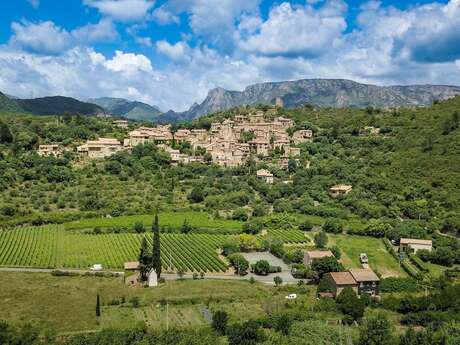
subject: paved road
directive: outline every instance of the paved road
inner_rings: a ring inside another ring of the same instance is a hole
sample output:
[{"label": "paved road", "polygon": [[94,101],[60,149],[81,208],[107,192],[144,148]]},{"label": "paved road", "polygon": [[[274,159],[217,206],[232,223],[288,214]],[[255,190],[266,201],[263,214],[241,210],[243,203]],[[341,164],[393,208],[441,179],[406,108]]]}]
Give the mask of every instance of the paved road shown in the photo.
[{"label": "paved road", "polygon": [[[215,274],[205,275],[204,279],[234,280],[249,280],[252,276],[257,281],[265,284],[274,285],[273,278],[278,275],[283,279],[283,284],[296,284],[299,280],[294,278],[289,274],[283,272],[275,274],[271,274],[267,276],[258,276],[252,273],[248,273],[246,276],[230,275],[221,275]],[[54,269],[29,268],[11,267],[0,267],[0,272],[19,272],[42,273],[51,273]],[[163,273],[162,277],[169,281],[176,280],[180,279],[178,275],[173,273]],[[73,272],[82,274],[87,273],[96,273],[93,271],[86,270],[64,269],[60,269],[60,271],[67,272]],[[182,278],[185,279],[193,279],[193,274],[184,274]],[[124,272],[106,271],[100,271],[103,272],[108,272],[113,273],[124,274]]]}]

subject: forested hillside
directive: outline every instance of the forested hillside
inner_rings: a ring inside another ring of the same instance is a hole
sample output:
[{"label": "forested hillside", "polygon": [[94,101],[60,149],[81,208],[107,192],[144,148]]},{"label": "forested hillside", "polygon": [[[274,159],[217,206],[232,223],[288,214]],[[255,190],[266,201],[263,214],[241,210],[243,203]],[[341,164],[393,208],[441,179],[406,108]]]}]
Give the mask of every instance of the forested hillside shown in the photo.
[{"label": "forested hillside", "polygon": [[[231,218],[244,220],[269,214],[301,214],[308,217],[337,218],[353,231],[363,231],[369,223],[383,223],[397,226],[413,224],[411,228],[414,233],[439,230],[454,233],[459,231],[460,194],[458,190],[460,178],[460,132],[459,125],[460,97],[425,108],[382,111],[369,108],[365,110],[319,109],[310,108],[269,110],[296,120],[297,128],[311,128],[314,132],[314,142],[302,144],[300,163],[290,162],[288,172],[270,164],[271,160],[258,162],[254,159],[244,166],[232,170],[210,165],[170,166],[169,156],[152,145],[136,147],[132,153],[122,152],[100,161],[84,162],[79,160],[70,152],[60,159],[38,157],[34,151],[39,143],[60,142],[70,149],[85,139],[98,136],[115,136],[121,139],[125,134],[105,120],[81,117],[49,118],[25,117],[2,117],[0,176],[1,193],[0,218],[4,224],[40,221],[62,221],[83,216],[134,214],[146,213],[158,206],[165,210],[180,209],[206,210],[217,217]],[[202,118],[192,123],[184,123],[184,127],[208,127],[212,121],[250,110],[245,108],[235,108],[229,111]],[[345,196],[333,199],[328,192],[329,187],[337,183],[353,184],[353,191]],[[275,176],[275,183],[270,187],[255,177],[256,168],[270,168]],[[178,148],[184,152],[191,152],[191,147],[183,145]],[[379,128],[379,134],[371,134],[371,129],[366,127]],[[280,154],[272,151],[273,162]]]}]

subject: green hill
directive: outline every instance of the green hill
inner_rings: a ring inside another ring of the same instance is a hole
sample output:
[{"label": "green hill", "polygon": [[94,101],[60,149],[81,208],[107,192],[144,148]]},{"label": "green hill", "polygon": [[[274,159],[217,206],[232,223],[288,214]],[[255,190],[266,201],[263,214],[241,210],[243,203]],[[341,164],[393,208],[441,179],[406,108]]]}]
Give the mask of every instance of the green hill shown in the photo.
[{"label": "green hill", "polygon": [[101,98],[89,99],[88,102],[96,104],[102,107],[108,113],[112,115],[120,116],[129,119],[136,120],[149,121],[151,122],[156,120],[158,116],[162,113],[160,109],[156,106],[152,106],[148,104],[136,101],[129,101],[124,99],[118,98],[103,97]]},{"label": "green hill", "polygon": [[5,114],[10,113],[19,113],[24,111],[20,107],[15,100],[11,99],[4,94],[0,92],[0,112]]},{"label": "green hill", "polygon": [[31,99],[12,99],[0,92],[0,114],[23,113],[38,115],[61,115],[67,112],[71,114],[94,115],[103,114],[105,113],[103,108],[97,105],[79,101],[73,98],[60,96],[47,97]]}]

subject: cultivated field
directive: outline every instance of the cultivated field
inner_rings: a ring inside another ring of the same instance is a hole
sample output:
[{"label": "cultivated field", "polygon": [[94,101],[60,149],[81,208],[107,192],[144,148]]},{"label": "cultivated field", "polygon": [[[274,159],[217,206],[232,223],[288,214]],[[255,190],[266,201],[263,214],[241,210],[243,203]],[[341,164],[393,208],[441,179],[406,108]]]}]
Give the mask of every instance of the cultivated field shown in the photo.
[{"label": "cultivated field", "polygon": [[[96,235],[67,231],[61,226],[27,227],[19,229],[0,231],[0,266],[7,266],[53,268],[87,268],[96,263],[100,263],[106,268],[121,269],[124,262],[136,260],[139,253],[141,240],[144,235],[131,233],[111,234],[100,234]],[[225,271],[227,267],[218,257],[216,250],[227,237],[222,235],[194,234],[161,234],[162,257],[164,268],[169,269],[170,264],[174,270],[214,272]],[[151,233],[146,233],[145,237],[151,243]]]},{"label": "cultivated field", "polygon": [[[85,269],[96,263],[102,264],[104,268],[113,269],[121,269],[126,261],[137,260],[139,253],[141,241],[144,235],[150,244],[153,236],[150,231],[144,234],[126,233],[109,233],[95,234],[78,231],[66,230],[64,226],[56,225],[39,226],[0,231],[0,266],[48,268],[78,268]],[[164,270],[182,270],[192,272],[221,272],[227,270],[227,265],[218,258],[217,251],[223,242],[231,236],[211,233],[191,233],[187,234],[173,233],[163,233],[161,237],[162,257]],[[300,243],[309,241],[302,231],[295,230],[269,230],[268,234],[273,238],[281,239],[284,243]]]},{"label": "cultivated field", "polygon": [[[189,225],[195,228],[202,229],[211,230],[217,233],[223,234],[240,232],[242,227],[242,222],[234,220],[218,219],[213,218],[209,214],[202,212],[181,212],[161,213],[159,219],[159,223],[161,227],[179,228],[183,223],[185,219]],[[131,216],[124,216],[109,218],[99,218],[83,219],[65,224],[65,228],[69,230],[82,229],[92,229],[96,227],[106,228],[115,227],[123,227],[132,228],[136,222],[142,222],[146,228],[150,228],[153,221],[153,215],[133,215]]]}]

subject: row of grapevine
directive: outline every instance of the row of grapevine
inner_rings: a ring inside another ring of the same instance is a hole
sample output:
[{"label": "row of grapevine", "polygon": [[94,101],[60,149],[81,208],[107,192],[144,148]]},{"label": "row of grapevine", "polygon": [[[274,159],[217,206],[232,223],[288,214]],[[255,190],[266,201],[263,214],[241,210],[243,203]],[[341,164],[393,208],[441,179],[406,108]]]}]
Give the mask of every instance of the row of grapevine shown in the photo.
[{"label": "row of grapevine", "polygon": [[[143,235],[129,233],[96,235],[67,231],[58,226],[44,226],[42,227],[30,227],[12,230],[0,231],[0,266],[7,266],[51,268],[80,268],[85,269],[96,263],[101,263],[105,268],[116,269],[121,269],[126,261],[137,260]],[[228,236],[222,235],[194,234],[162,234],[161,238],[163,267],[167,269],[172,268],[173,270],[218,272],[226,270],[226,265],[218,257],[216,250]],[[151,233],[145,235],[151,245]]]},{"label": "row of grapevine", "polygon": [[41,267],[48,268],[56,267],[57,262],[56,251],[56,244],[59,231],[58,226],[49,226],[45,227],[26,227],[13,230],[8,230],[0,231],[0,265],[7,266],[36,267]]},{"label": "row of grapevine", "polygon": [[267,233],[270,235],[274,238],[276,238],[286,243],[300,243],[309,242],[309,238],[305,236],[305,233],[299,230],[293,230],[295,229],[287,230],[272,229]]}]

